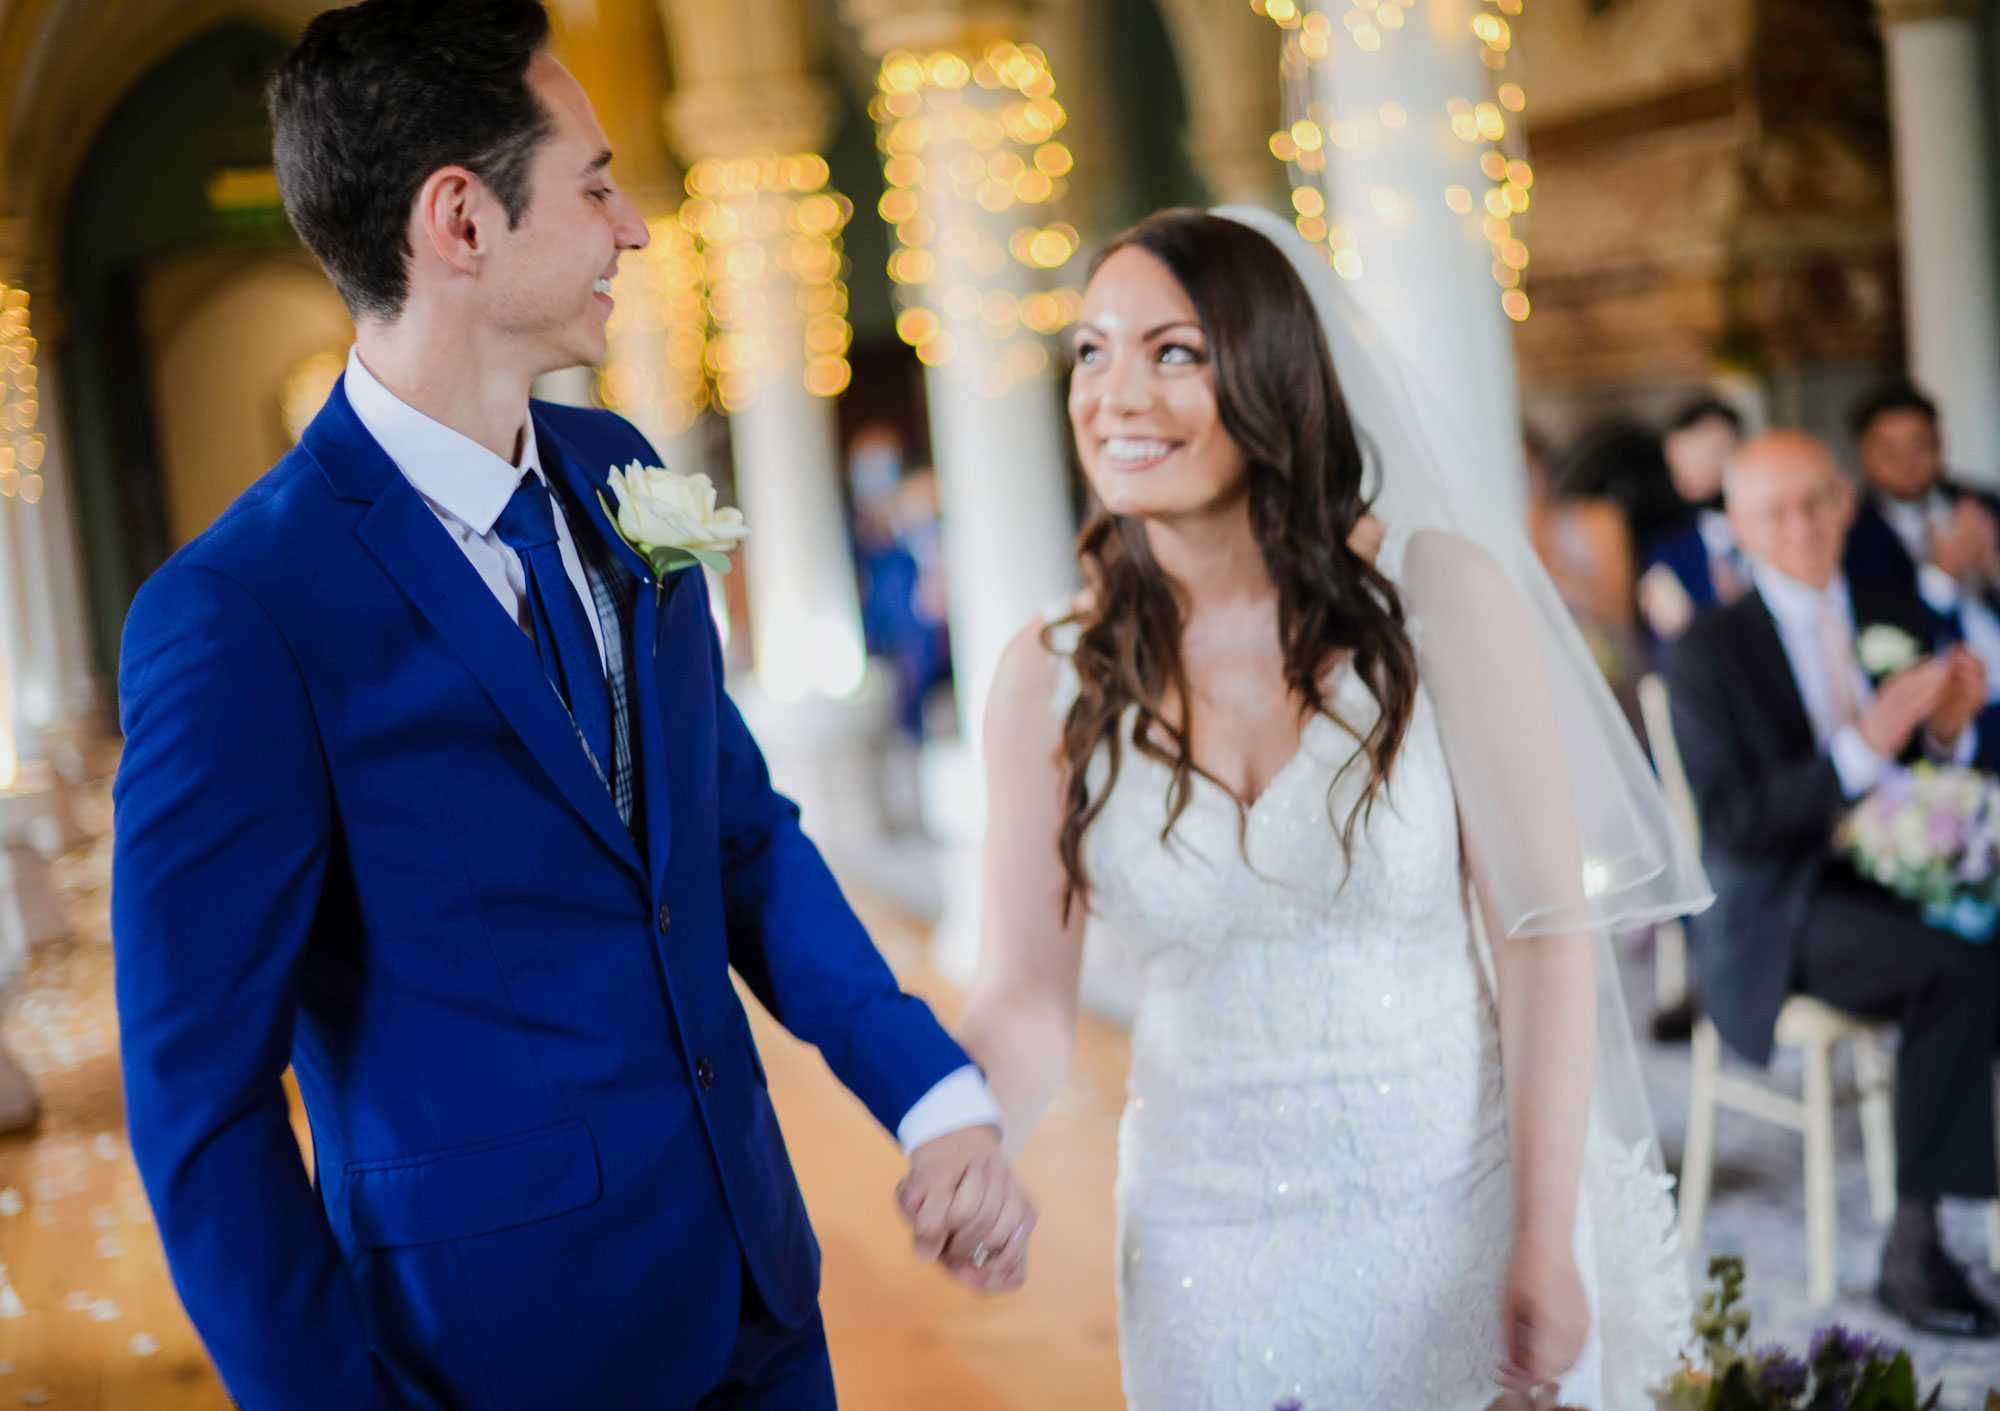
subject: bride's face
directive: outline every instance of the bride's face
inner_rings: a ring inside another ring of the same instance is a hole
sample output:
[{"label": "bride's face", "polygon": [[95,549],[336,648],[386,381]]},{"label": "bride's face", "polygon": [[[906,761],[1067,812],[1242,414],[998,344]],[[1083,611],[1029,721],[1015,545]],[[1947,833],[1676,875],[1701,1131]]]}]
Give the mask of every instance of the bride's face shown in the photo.
[{"label": "bride's face", "polygon": [[1113,514],[1143,518],[1169,518],[1207,512],[1241,495],[1247,480],[1247,459],[1224,429],[1218,411],[1209,343],[1194,305],[1167,267],[1151,253],[1129,245],[1108,257],[1089,284],[1074,339],[1075,367],[1070,386],[1069,411],[1082,465],[1100,502]]}]

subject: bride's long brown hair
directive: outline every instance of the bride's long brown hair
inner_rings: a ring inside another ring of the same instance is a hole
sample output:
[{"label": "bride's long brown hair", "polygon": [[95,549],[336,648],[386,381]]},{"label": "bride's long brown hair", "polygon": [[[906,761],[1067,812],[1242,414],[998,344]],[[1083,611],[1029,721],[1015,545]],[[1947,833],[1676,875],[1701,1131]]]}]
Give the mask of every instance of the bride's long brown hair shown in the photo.
[{"label": "bride's long brown hair", "polygon": [[[1413,708],[1418,672],[1398,593],[1390,582],[1347,544],[1366,508],[1362,454],[1309,293],[1284,254],[1249,226],[1191,209],[1159,212],[1113,240],[1094,259],[1092,275],[1118,250],[1138,247],[1160,260],[1188,294],[1207,337],[1220,423],[1248,460],[1249,521],[1277,595],[1286,684],[1307,713],[1325,713],[1356,734],[1370,774],[1361,798],[1338,828],[1342,849],[1350,852],[1354,830],[1389,778]],[[1196,773],[1212,778],[1191,759],[1192,700],[1181,651],[1182,615],[1173,585],[1152,557],[1142,522],[1099,510],[1082,530],[1077,547],[1084,589],[1073,658],[1081,688],[1065,719],[1060,753],[1066,772],[1064,817],[1057,845],[1066,876],[1064,911],[1090,892],[1081,847],[1117,779],[1124,742],[1120,725],[1129,707],[1137,707],[1129,744],[1172,770],[1164,840],[1190,802]],[[1335,714],[1321,689],[1324,672],[1344,653],[1379,706],[1374,724],[1362,735]],[[1102,747],[1110,769],[1094,792],[1088,765]],[[1179,705],[1177,722],[1161,713],[1169,694]],[[1239,799],[1239,831],[1248,824]]]}]

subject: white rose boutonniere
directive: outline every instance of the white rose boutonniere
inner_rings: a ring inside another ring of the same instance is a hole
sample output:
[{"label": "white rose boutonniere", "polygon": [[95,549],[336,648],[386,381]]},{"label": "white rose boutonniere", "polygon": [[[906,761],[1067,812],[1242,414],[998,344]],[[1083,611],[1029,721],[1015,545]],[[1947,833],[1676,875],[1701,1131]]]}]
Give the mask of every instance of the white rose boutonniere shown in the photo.
[{"label": "white rose boutonniere", "polygon": [[706,474],[681,474],[635,461],[624,467],[610,469],[608,479],[617,507],[599,496],[607,514],[614,520],[623,539],[645,559],[658,577],[697,564],[719,573],[730,572],[729,555],[749,533],[739,509],[717,507],[715,488]]},{"label": "white rose boutonniere", "polygon": [[1917,663],[1923,654],[1918,642],[1908,633],[1895,625],[1875,624],[1864,628],[1855,639],[1855,651],[1857,660],[1871,680],[1878,681]]}]

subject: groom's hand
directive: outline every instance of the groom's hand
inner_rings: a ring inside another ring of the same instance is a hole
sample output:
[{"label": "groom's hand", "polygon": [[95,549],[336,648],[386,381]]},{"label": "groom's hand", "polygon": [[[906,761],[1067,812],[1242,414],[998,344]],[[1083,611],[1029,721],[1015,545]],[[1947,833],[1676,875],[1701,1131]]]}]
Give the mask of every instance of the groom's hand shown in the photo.
[{"label": "groom's hand", "polygon": [[917,1148],[911,1155],[911,1171],[897,1189],[898,1204],[913,1226],[915,1255],[922,1263],[941,1260],[959,1281],[980,1292],[996,1292],[1020,1286],[1024,1279],[1028,1238],[1038,1216],[1001,1155],[999,1133],[991,1126],[982,1126],[949,1133]]}]

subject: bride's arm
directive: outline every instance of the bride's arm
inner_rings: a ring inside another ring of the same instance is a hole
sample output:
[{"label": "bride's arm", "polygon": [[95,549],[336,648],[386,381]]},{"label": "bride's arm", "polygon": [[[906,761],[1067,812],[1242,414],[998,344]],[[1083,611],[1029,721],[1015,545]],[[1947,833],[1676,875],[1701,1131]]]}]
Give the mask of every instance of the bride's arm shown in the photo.
[{"label": "bride's arm", "polygon": [[983,869],[982,945],[978,971],[955,1036],[985,1072],[988,1086],[1007,1118],[1005,1154],[1017,1154],[1059,1088],[1074,1044],[1084,923],[1081,900],[1063,917],[1064,873],[1056,847],[1063,814],[1064,772],[1059,761],[1062,720],[1056,708],[1057,665],[1040,639],[1039,621],[1018,634],[1001,657],[989,697],[985,723],[988,810]]},{"label": "bride's arm", "polygon": [[1489,900],[1476,843],[1465,833],[1464,844],[1494,962],[1513,1184],[1514,1243],[1506,1281],[1503,1331],[1511,1360],[1525,1386],[1552,1379],[1573,1364],[1581,1350],[1589,1319],[1574,1261],[1574,1233],[1595,1062],[1597,1013],[1592,943],[1585,931],[1508,938]]},{"label": "bride's arm", "polygon": [[1541,648],[1527,614],[1504,572],[1482,549],[1455,535],[1426,530],[1411,537],[1401,585],[1418,641],[1420,675],[1436,709],[1459,811],[1464,848],[1494,965],[1513,1185],[1514,1241],[1502,1307],[1511,1378],[1523,1386],[1553,1379],[1573,1364],[1587,1331],[1588,1313],[1574,1260],[1573,1239],[1597,1048],[1595,973],[1571,788]]}]

